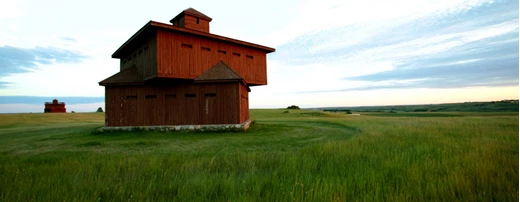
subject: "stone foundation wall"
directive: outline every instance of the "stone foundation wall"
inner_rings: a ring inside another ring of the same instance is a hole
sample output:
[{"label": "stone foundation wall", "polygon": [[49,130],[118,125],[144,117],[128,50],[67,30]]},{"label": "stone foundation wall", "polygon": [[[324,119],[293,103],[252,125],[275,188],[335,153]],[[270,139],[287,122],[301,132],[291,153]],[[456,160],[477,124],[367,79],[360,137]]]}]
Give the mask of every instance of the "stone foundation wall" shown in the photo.
[{"label": "stone foundation wall", "polygon": [[153,126],[132,126],[110,127],[102,127],[97,129],[96,132],[103,133],[103,132],[124,131],[132,132],[133,131],[158,131],[162,132],[185,131],[197,131],[201,132],[206,131],[246,131],[249,127],[252,122],[250,119],[241,124],[224,124],[202,125],[175,125]]}]

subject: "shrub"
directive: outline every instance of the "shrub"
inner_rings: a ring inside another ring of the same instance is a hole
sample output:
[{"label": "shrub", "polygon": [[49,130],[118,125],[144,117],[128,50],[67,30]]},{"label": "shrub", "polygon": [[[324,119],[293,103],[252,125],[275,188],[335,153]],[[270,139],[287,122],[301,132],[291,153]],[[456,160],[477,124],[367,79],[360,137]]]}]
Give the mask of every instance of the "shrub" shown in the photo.
[{"label": "shrub", "polygon": [[102,107],[99,107],[96,112],[103,112],[103,111]]},{"label": "shrub", "polygon": [[352,114],[351,110],[346,110],[346,114]]},{"label": "shrub", "polygon": [[290,105],[292,106],[287,107],[287,109],[301,109],[299,107],[295,105]]}]

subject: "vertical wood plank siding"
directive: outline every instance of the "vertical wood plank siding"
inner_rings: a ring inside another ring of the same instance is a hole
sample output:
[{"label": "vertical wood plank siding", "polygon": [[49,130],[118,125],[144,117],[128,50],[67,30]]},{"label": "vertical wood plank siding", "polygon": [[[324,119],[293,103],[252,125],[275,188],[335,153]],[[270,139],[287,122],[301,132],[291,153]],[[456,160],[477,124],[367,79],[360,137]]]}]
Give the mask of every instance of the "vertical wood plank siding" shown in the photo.
[{"label": "vertical wood plank siding", "polygon": [[209,21],[205,19],[199,18],[199,22],[197,25],[197,17],[188,15],[185,15],[184,18],[184,27],[192,29],[199,30],[197,31],[209,32]]},{"label": "vertical wood plank siding", "polygon": [[[266,59],[266,55],[263,51],[234,44],[230,43],[212,40],[203,37],[159,30],[157,32],[157,76],[164,78],[176,78],[193,79],[210,68],[218,62],[222,60],[230,67],[246,80],[249,85],[267,85]],[[191,45],[191,49],[182,45]]]},{"label": "vertical wood plank siding", "polygon": [[[258,45],[209,34],[209,18],[188,9],[182,16],[173,18],[172,22],[175,26],[151,21],[140,30],[111,56],[120,59],[120,71],[128,70],[109,78],[110,82],[100,82],[105,88],[106,113],[105,120],[105,126],[139,126],[162,125],[213,124],[241,124],[249,119],[249,107],[248,86],[267,85],[266,54],[274,49]],[[212,67],[220,61],[224,62],[244,79],[243,81],[230,81],[225,75],[219,80],[193,80]],[[132,67],[136,67],[137,73]]]},{"label": "vertical wood plank siding", "polygon": [[246,86],[241,83],[239,86],[240,96],[240,122],[242,123],[249,119],[249,107],[248,102],[249,104],[248,97],[248,93],[247,86]]},{"label": "vertical wood plank siding", "polygon": [[151,37],[150,39],[142,44],[135,50],[120,59],[120,71],[135,65],[140,73],[145,78],[157,75],[157,37]]},{"label": "vertical wood plank siding", "polygon": [[247,91],[245,86],[237,81],[232,83],[190,84],[182,84],[167,86],[106,86],[106,126],[133,126],[156,125],[175,125],[198,124],[235,124],[242,123],[249,118],[247,102],[243,102],[243,95],[247,96]]}]

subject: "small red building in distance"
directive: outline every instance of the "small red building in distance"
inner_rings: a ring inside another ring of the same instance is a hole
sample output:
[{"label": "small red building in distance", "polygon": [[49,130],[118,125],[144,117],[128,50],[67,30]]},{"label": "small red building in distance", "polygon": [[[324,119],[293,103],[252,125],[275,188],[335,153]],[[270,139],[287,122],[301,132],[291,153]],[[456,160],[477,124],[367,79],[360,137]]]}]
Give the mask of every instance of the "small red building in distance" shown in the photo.
[{"label": "small red building in distance", "polygon": [[267,85],[266,54],[276,50],[268,47],[222,36],[211,34],[209,24],[213,19],[192,8],[188,8],[170,20],[171,24],[150,21],[139,30],[118,49],[113,53],[112,58],[120,58],[120,71],[114,75],[100,82],[99,85],[105,86],[106,126],[140,126],[165,125],[243,124],[249,120],[249,112],[248,95],[251,86]]},{"label": "small red building in distance", "polygon": [[59,102],[57,101],[59,100],[55,99],[51,102],[45,102],[45,106],[44,113],[66,113],[65,103],[63,102]]}]

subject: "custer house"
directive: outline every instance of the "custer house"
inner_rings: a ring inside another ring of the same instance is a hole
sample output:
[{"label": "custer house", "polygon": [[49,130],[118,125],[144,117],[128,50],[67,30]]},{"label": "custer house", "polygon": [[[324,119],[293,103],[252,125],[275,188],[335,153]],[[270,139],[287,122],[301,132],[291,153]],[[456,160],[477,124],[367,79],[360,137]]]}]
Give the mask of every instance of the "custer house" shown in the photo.
[{"label": "custer house", "polygon": [[[248,96],[251,86],[267,85],[266,54],[276,51],[272,48],[209,33],[211,18],[192,8],[188,8],[170,20],[171,24],[167,24],[151,21],[146,24],[112,54],[112,58],[120,58],[120,71],[114,75],[98,83],[105,88],[106,118],[106,126],[133,126],[207,124],[240,124],[249,120],[249,111]],[[249,25],[244,25],[244,30]]]}]

